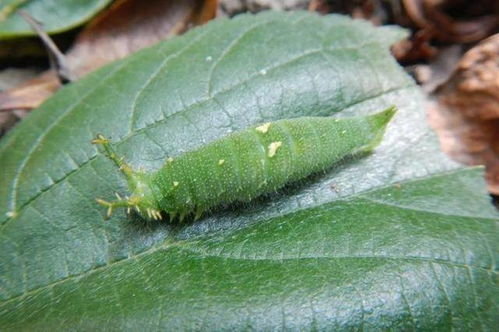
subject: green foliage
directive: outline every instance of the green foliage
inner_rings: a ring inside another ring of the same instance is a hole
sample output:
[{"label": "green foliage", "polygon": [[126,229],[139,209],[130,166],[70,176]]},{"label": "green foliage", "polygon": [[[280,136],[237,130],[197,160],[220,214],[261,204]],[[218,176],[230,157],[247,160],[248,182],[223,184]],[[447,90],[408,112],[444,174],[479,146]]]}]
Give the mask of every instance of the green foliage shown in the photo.
[{"label": "green foliage", "polygon": [[48,33],[55,33],[68,30],[87,21],[99,11],[109,4],[110,0],[66,0],[62,1],[58,0],[2,0],[0,3],[0,40],[4,39],[36,35],[30,27],[16,11],[23,10],[27,12],[43,25],[43,29]]},{"label": "green foliage", "polygon": [[[389,54],[388,46],[404,35],[397,28],[374,28],[366,23],[337,16],[320,17],[307,13],[267,13],[255,16],[245,15],[232,20],[220,20],[110,65],[65,88],[29,116],[0,143],[0,325],[4,329],[191,329],[366,329],[491,330],[498,325],[498,217],[485,192],[480,169],[463,169],[441,154],[438,143],[425,121],[424,101],[417,88]],[[370,156],[345,162],[331,170],[262,200],[214,212],[196,223],[182,227],[130,218],[118,212],[108,222],[94,198],[112,199],[113,191],[126,192],[126,181],[89,141],[98,133],[105,133],[118,143],[117,150],[135,167],[158,169],[167,156],[175,156],[204,145],[234,131],[263,122],[301,116],[350,116],[371,114],[392,104],[400,107],[381,144]]]}]

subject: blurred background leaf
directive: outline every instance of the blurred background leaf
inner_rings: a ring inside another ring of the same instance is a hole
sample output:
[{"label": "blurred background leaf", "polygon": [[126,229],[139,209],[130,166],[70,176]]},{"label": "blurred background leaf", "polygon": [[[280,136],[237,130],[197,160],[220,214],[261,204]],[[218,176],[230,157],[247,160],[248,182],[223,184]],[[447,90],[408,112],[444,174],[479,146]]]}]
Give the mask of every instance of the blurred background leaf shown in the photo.
[{"label": "blurred background leaf", "polygon": [[81,24],[87,21],[109,4],[111,0],[66,0],[62,1],[52,0],[3,0],[0,4],[0,39],[15,38],[25,36],[35,35],[34,31],[29,26],[16,11],[23,10],[27,12],[33,17],[43,24],[44,30],[51,34],[65,31]]}]

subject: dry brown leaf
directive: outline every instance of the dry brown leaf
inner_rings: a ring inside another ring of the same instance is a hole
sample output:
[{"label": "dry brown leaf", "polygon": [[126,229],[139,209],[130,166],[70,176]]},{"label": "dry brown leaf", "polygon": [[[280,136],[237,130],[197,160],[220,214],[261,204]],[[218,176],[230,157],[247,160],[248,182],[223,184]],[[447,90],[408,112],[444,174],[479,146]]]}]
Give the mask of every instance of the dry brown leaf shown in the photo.
[{"label": "dry brown leaf", "polygon": [[[217,0],[190,0],[178,1],[150,0],[146,2],[138,0],[117,0],[111,7],[100,14],[87,25],[77,38],[73,47],[66,53],[66,61],[73,76],[77,79],[111,61],[122,58],[131,53],[174,35],[182,33],[191,27],[204,23],[216,16]],[[35,108],[56,91],[61,85],[53,71],[47,71],[40,76],[13,89],[0,93],[0,110],[25,109]]]},{"label": "dry brown leaf", "polygon": [[[427,31],[434,38],[443,42],[464,43],[478,41],[486,37],[492,33],[499,27],[499,2],[496,0],[476,0],[472,1],[464,0],[402,0],[407,15],[413,24],[419,28]],[[459,13],[464,17],[459,17],[454,13]]]},{"label": "dry brown leaf", "polygon": [[461,0],[400,0],[401,6],[393,6],[394,3],[399,3],[399,1],[392,1],[391,15],[397,24],[411,28],[415,30],[411,37],[394,45],[393,52],[398,61],[405,64],[413,64],[423,61],[431,61],[441,51],[433,45],[433,41],[462,44],[479,41],[495,32],[499,27],[499,2],[495,0],[477,0],[473,1]]},{"label": "dry brown leaf", "polygon": [[121,58],[144,47],[149,46],[168,37],[179,34],[185,31],[191,26],[204,23],[214,17],[216,12],[216,0],[204,1],[194,0],[176,1],[150,0],[146,2],[137,0],[123,0],[114,3],[112,7],[92,21],[78,37],[74,47],[68,52],[67,57],[71,69],[78,76],[85,74],[113,60]]},{"label": "dry brown leaf", "polygon": [[404,64],[413,63],[423,60],[427,60],[432,58],[438,53],[436,48],[430,45],[431,35],[425,30],[419,30],[414,33],[410,38],[404,39],[394,44],[391,49],[393,55],[399,62]]},{"label": "dry brown leaf", "polygon": [[30,109],[36,108],[43,101],[49,97],[60,87],[60,83],[55,72],[51,70],[43,73],[39,76],[32,79],[12,89],[10,89],[0,93],[0,109],[3,110]]},{"label": "dry brown leaf", "polygon": [[338,13],[349,15],[354,18],[369,20],[375,25],[381,25],[386,20],[386,16],[380,0],[342,0],[338,1],[322,0],[311,0],[308,6],[308,10],[317,12],[321,14]]},{"label": "dry brown leaf", "polygon": [[231,17],[241,13],[248,12],[256,13],[265,10],[293,10],[306,9],[308,4],[308,0],[220,0],[219,3],[217,16],[227,16]]},{"label": "dry brown leaf", "polygon": [[[40,72],[38,70],[31,68],[26,68],[22,69],[18,68],[9,68],[0,71],[0,91],[16,86],[34,77],[38,76]],[[25,116],[25,111],[17,110],[19,111],[7,112],[0,112],[0,138],[9,130],[12,128],[17,121]]]},{"label": "dry brown leaf", "polygon": [[430,110],[430,122],[437,131],[439,135],[442,147],[447,153],[457,160],[469,164],[486,164],[489,192],[499,195],[499,56],[499,33],[482,42],[464,55],[454,73],[447,82],[436,91],[436,98],[437,102]]},{"label": "dry brown leaf", "polygon": [[427,63],[418,63],[414,65],[406,66],[404,68],[415,80],[426,95],[431,95],[439,87],[448,80],[455,70],[464,53],[462,45],[455,44],[450,46],[440,47],[436,55]]}]

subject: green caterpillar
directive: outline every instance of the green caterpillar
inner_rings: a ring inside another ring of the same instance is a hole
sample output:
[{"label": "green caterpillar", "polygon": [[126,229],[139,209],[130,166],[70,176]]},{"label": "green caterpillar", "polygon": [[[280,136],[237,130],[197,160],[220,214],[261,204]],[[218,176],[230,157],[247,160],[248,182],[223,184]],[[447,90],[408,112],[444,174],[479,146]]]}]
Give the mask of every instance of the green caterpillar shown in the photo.
[{"label": "green caterpillar", "polygon": [[370,116],[339,119],[328,117],[304,117],[270,122],[231,134],[195,150],[185,153],[174,159],[169,157],[160,169],[153,172],[135,171],[112,151],[109,140],[100,135],[92,142],[103,146],[106,154],[120,169],[126,177],[131,195],[122,199],[117,193],[118,201],[110,202],[98,199],[98,203],[107,207],[109,217],[115,207],[135,208],[143,218],[162,219],[162,211],[169,214],[171,221],[178,217],[181,223],[185,216],[194,213],[196,220],[206,211],[213,207],[237,201],[249,201],[260,195],[275,191],[288,183],[304,178],[311,174],[328,168],[333,164],[347,156],[370,151],[381,141],[386,126],[397,110],[393,106],[384,111]]}]

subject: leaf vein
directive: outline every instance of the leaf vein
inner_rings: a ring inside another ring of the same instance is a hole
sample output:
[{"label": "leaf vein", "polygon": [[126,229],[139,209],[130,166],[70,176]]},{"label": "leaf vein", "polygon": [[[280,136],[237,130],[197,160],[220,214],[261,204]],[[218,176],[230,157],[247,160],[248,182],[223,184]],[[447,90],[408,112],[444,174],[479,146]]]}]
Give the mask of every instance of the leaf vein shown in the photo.
[{"label": "leaf vein", "polygon": [[404,205],[391,203],[369,197],[367,193],[362,193],[357,196],[362,199],[376,204],[388,206],[410,211],[421,212],[436,214],[448,217],[456,217],[472,219],[478,223],[477,219],[483,219],[488,220],[497,221],[497,219],[492,217],[488,217],[482,216],[478,217],[460,214],[452,214],[446,213],[439,211],[426,210],[422,208],[418,208],[411,206]]},{"label": "leaf vein", "polygon": [[147,88],[158,76],[171,60],[177,58],[181,55],[186,51],[196,44],[196,42],[206,35],[210,30],[206,30],[194,38],[180,49],[166,57],[152,74],[146,81],[144,85],[139,89],[132,102],[130,118],[129,132],[133,132],[134,125],[137,108],[137,104],[139,99]]},{"label": "leaf vein", "polygon": [[228,54],[234,50],[234,49],[248,34],[256,29],[261,27],[267,24],[274,23],[271,21],[260,21],[250,26],[237,37],[233,39],[221,54],[219,58],[214,62],[208,75],[209,79],[208,78],[207,91],[208,98],[212,98],[212,93],[213,75],[219,66]]}]

